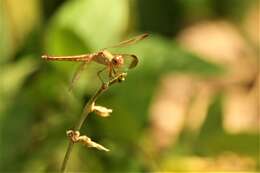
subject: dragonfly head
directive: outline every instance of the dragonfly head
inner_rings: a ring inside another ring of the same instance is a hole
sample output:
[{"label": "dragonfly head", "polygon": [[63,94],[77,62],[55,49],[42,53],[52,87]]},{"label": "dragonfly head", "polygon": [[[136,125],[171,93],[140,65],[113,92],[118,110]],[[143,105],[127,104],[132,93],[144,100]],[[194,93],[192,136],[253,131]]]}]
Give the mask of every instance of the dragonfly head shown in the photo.
[{"label": "dragonfly head", "polygon": [[111,61],[113,65],[113,66],[118,67],[124,64],[124,59],[122,55],[116,55],[116,57],[115,55]]}]

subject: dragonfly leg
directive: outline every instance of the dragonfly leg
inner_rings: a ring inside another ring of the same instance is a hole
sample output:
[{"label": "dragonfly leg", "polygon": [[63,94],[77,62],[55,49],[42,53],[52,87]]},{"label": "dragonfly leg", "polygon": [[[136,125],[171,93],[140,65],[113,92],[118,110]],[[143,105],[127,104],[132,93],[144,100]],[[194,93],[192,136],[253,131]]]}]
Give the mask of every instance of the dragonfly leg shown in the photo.
[{"label": "dragonfly leg", "polygon": [[[118,77],[118,82],[121,82],[125,80],[125,75],[127,74],[122,72],[116,71],[116,70],[112,65],[111,69],[112,68],[111,72],[112,70],[111,74],[112,72],[114,77]],[[120,76],[122,77],[119,77]]]},{"label": "dragonfly leg", "polygon": [[108,67],[106,67],[102,69],[97,72],[97,74],[100,80],[103,84],[105,83],[102,78],[100,74]]},{"label": "dragonfly leg", "polygon": [[115,76],[119,73],[118,72],[117,73],[114,67],[112,67],[112,70]]},{"label": "dragonfly leg", "polygon": [[82,62],[75,72],[71,81],[69,85],[69,93],[71,91],[74,86],[75,82],[79,79],[81,73],[84,69],[87,63],[88,62]]},{"label": "dragonfly leg", "polygon": [[114,78],[116,75],[117,74],[113,66],[111,65],[109,68],[109,78],[110,80]]}]

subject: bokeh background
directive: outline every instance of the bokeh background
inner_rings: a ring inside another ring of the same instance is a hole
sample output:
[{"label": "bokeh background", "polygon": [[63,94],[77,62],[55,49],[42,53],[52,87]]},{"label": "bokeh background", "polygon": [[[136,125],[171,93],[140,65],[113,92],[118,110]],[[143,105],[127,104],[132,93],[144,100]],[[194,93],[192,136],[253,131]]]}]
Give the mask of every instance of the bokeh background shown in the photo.
[{"label": "bokeh background", "polygon": [[59,55],[72,55],[93,52],[138,34],[148,32],[150,37],[132,46],[110,50],[114,52],[137,54],[140,61],[139,65],[129,72],[125,82],[113,86],[98,99],[97,104],[112,108],[113,112],[110,117],[104,118],[91,114],[81,132],[112,150],[107,153],[78,145],[74,149],[68,167],[68,171],[93,172],[149,172],[166,171],[170,172],[187,171],[259,171],[259,104],[258,100],[259,82],[259,27],[259,1],[253,0],[94,0],[1,0],[0,23],[0,52],[1,56],[0,89],[0,168],[1,172],[55,172],[59,170],[68,144],[66,130],[73,128],[80,116],[83,106],[100,85],[96,72],[102,66],[93,63],[87,67],[71,93],[68,92],[69,82],[78,64],[71,62],[45,62],[40,58],[43,53]]}]

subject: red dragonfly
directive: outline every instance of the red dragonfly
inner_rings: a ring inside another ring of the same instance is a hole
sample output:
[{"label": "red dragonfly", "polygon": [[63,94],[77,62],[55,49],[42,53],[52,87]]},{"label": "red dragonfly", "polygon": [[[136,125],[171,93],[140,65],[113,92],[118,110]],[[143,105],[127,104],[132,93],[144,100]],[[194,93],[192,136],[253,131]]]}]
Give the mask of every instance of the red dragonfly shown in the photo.
[{"label": "red dragonfly", "polygon": [[87,64],[93,61],[97,63],[105,65],[105,67],[99,71],[98,72],[97,74],[100,80],[104,83],[100,75],[104,70],[108,70],[108,74],[109,78],[112,78],[119,74],[121,68],[124,67],[128,69],[135,68],[138,63],[138,59],[136,55],[130,54],[115,54],[111,53],[106,49],[110,48],[121,47],[131,45],[147,37],[149,35],[146,33],[121,42],[113,46],[106,48],[103,49],[95,53],[86,54],[71,56],[58,56],[42,55],[42,59],[49,61],[72,61],[81,62],[81,63],[74,74],[70,84],[69,90],[71,90],[74,84],[79,78],[80,72],[82,72]]}]

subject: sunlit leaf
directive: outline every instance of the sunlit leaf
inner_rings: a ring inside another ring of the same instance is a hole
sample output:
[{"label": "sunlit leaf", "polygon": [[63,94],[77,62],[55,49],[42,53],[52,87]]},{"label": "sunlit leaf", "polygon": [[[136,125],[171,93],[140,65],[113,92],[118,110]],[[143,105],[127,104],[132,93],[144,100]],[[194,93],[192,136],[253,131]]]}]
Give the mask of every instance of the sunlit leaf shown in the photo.
[{"label": "sunlit leaf", "polygon": [[[82,48],[82,43],[86,46],[92,49],[100,49],[114,43],[119,40],[122,35],[126,29],[127,24],[128,20],[128,1],[114,0],[108,0],[104,1],[100,0],[80,0],[76,1],[69,1],[58,11],[56,15],[53,19],[51,23],[50,28],[47,35],[47,50],[53,53],[67,53],[69,52],[62,49],[72,47],[66,45],[70,45],[70,39],[73,41],[73,38],[64,40],[68,35],[59,31],[65,30],[64,29],[71,32],[75,34],[77,40],[81,40],[82,42],[78,45]],[[77,48],[77,44],[78,43],[74,42],[73,48]],[[85,50],[79,50],[80,53]],[[62,30],[58,29],[61,28]]]},{"label": "sunlit leaf", "polygon": [[12,40],[10,33],[10,28],[8,26],[8,20],[5,13],[4,14],[5,10],[4,9],[2,10],[3,7],[1,7],[0,14],[0,33],[1,37],[0,46],[0,50],[1,54],[0,63],[4,62],[5,60],[9,58],[12,52],[12,48],[11,44]]},{"label": "sunlit leaf", "polygon": [[[25,57],[25,58],[16,63],[11,63],[7,65],[4,66],[1,70],[0,76],[1,82],[0,88],[1,102],[4,103],[4,100],[8,98],[10,98],[18,92],[21,87],[23,83],[27,78],[37,67],[37,63],[31,59],[29,59]],[[2,103],[1,106],[3,106]]]},{"label": "sunlit leaf", "polygon": [[17,49],[22,45],[26,37],[40,22],[40,14],[39,5],[38,7],[39,0],[29,0],[25,2],[21,9],[21,4],[16,0],[1,0],[0,21],[0,32],[1,38],[0,47],[1,57],[3,53],[4,57],[2,57],[0,61],[4,60],[2,58],[10,58],[10,56],[14,54]]}]

